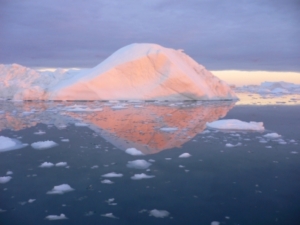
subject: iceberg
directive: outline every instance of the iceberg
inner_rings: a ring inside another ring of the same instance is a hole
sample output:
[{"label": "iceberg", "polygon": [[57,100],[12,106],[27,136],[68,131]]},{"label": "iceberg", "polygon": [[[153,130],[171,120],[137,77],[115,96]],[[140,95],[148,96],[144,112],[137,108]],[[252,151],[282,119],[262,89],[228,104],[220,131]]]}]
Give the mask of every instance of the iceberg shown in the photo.
[{"label": "iceberg", "polygon": [[263,125],[263,122],[254,122],[252,121],[248,123],[248,122],[241,121],[236,119],[222,119],[224,120],[220,120],[209,123],[210,122],[206,123],[207,127],[215,129],[226,130],[239,130],[258,131],[264,131],[265,129]]},{"label": "iceberg", "polygon": [[23,100],[108,100],[112,101],[117,100],[171,100],[175,101],[182,100],[230,100],[237,99],[236,95],[227,84],[216,77],[203,66],[199,64],[180,50],[176,50],[164,47],[154,44],[131,44],[120,49],[94,68],[86,70],[73,71],[69,71],[58,70],[54,72],[41,72],[14,64],[9,66],[1,65],[0,70],[0,85],[1,91],[0,98],[6,99]]}]

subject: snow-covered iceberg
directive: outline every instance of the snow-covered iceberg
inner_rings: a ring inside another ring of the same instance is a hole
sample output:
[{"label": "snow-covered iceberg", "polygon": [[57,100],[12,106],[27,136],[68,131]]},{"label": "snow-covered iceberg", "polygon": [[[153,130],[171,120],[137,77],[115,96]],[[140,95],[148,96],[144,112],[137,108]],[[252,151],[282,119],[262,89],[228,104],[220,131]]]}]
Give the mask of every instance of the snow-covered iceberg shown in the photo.
[{"label": "snow-covered iceberg", "polygon": [[27,68],[19,68],[15,65],[8,70],[4,65],[4,70],[10,71],[6,76],[3,70],[0,74],[0,87],[2,91],[0,98],[20,100],[36,100],[40,99],[47,100],[228,100],[237,99],[235,94],[226,83],[216,77],[202,66],[180,50],[169,49],[155,44],[131,44],[120,49],[114,53],[99,65],[91,69],[80,71],[76,73],[68,73],[64,71],[58,71],[46,74]]}]

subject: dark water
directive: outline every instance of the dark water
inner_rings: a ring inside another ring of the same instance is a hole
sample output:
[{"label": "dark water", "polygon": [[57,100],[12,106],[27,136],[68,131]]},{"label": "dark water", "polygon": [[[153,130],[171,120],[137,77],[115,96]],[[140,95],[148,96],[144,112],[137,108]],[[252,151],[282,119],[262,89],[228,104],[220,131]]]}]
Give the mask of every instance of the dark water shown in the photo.
[{"label": "dark water", "polygon": [[[51,106],[40,106],[29,102],[27,106],[21,105],[3,105],[0,136],[15,138],[30,145],[24,148],[0,153],[0,176],[5,176],[7,171],[13,171],[12,178],[9,182],[0,185],[0,209],[7,211],[0,213],[0,224],[128,224],[209,224],[213,221],[217,221],[221,224],[243,225],[278,224],[300,225],[300,159],[299,155],[300,127],[300,106],[237,106],[230,110],[232,104],[214,105],[190,105],[185,103],[177,106],[147,104],[140,108],[136,108],[132,105],[127,105],[125,109],[110,111],[100,102],[103,112],[78,113],[63,111],[58,104]],[[266,128],[266,132],[221,132],[205,129],[205,122],[215,120],[222,116],[247,121],[263,121]],[[134,169],[126,167],[127,162],[137,159],[151,160],[150,171]],[[60,195],[45,194],[59,184],[68,184],[76,190]],[[44,150],[36,150],[31,147],[32,142],[51,140],[60,145]],[[164,218],[149,217],[149,209],[167,210],[171,215]],[[275,132],[281,135],[282,142],[263,139],[268,143],[261,143],[263,134]],[[123,151],[130,146],[142,149],[146,156],[132,156]],[[39,168],[43,162],[67,162],[68,167]],[[64,220],[50,221],[44,218],[49,215],[59,215],[64,213],[68,219]],[[143,173],[156,176],[150,179],[132,180],[132,175]],[[121,173],[124,177],[114,178],[104,178],[100,176],[111,172]],[[178,127],[176,132],[161,132],[158,127]],[[75,126],[70,117],[77,119],[92,126]],[[225,143],[242,144],[231,148],[225,147]],[[177,157],[183,153],[190,153],[192,157],[184,158]],[[101,216],[111,212],[117,219]],[[106,201],[112,198],[117,205],[109,205]],[[34,135],[39,130],[46,131],[45,135]],[[100,183],[105,179],[112,180],[113,184]],[[34,108],[34,113],[20,113]],[[69,142],[62,142],[61,139],[69,139]],[[37,199],[29,204],[28,199]],[[98,168],[92,169],[96,164]]]}]

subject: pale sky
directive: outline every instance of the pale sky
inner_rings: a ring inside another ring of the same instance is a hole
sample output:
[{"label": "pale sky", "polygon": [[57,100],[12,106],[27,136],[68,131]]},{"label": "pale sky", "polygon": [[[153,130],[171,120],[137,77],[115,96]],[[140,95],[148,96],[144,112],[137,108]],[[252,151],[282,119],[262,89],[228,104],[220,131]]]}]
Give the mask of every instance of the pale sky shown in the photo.
[{"label": "pale sky", "polygon": [[0,64],[16,63],[30,67],[94,67],[119,48],[132,43],[154,43],[167,47],[178,49],[184,49],[186,53],[210,70],[244,70],[283,71],[300,72],[300,0],[186,0],[182,1],[178,0],[124,0],[120,1],[104,0],[15,0],[0,0]]}]

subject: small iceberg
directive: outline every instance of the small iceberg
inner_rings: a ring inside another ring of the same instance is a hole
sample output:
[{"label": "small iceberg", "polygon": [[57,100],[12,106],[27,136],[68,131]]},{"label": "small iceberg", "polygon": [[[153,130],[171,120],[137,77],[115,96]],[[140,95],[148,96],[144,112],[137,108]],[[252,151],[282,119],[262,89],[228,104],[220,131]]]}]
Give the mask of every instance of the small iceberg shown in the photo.
[{"label": "small iceberg", "polygon": [[49,168],[54,166],[54,164],[50,162],[46,162],[42,163],[39,167],[44,168]]},{"label": "small iceberg", "polygon": [[127,148],[125,152],[128,154],[135,156],[144,155],[143,153],[135,148],[128,148],[128,150]]},{"label": "small iceberg", "polygon": [[171,214],[169,212],[165,210],[160,210],[154,209],[149,211],[149,216],[153,216],[157,218],[162,218],[167,217]]},{"label": "small iceberg", "polygon": [[15,139],[12,139],[8,137],[2,136],[0,136],[0,152],[3,152],[13,150],[19,149],[27,146],[27,144],[23,144],[19,141]]},{"label": "small iceberg", "polygon": [[38,150],[42,150],[54,147],[58,145],[56,142],[47,140],[48,141],[43,141],[35,142],[31,144],[31,147]]},{"label": "small iceberg", "polygon": [[69,219],[63,214],[59,214],[61,215],[49,215],[45,217],[45,219],[50,220],[60,220]]},{"label": "small iceberg", "polygon": [[279,138],[282,136],[276,133],[267,133],[269,134],[263,135],[263,137],[272,139],[275,138]]},{"label": "small iceberg", "polygon": [[146,169],[152,165],[152,164],[144,160],[133,160],[135,161],[130,161],[127,163],[127,167],[129,168],[140,169]]},{"label": "small iceberg", "polygon": [[71,186],[67,184],[61,184],[63,185],[54,186],[54,188],[50,191],[47,192],[47,194],[63,194],[74,190],[75,189],[71,188]]},{"label": "small iceberg", "polygon": [[179,155],[179,158],[186,158],[191,157],[191,154],[187,153],[182,153],[184,154]]},{"label": "small iceberg", "polygon": [[101,176],[103,177],[107,177],[111,178],[118,177],[123,177],[123,174],[119,174],[114,172],[110,172],[112,173],[108,173]]},{"label": "small iceberg", "polygon": [[135,180],[148,179],[156,177],[152,175],[147,175],[143,173],[139,174],[133,174],[135,175],[131,177],[131,179]]},{"label": "small iceberg", "polygon": [[225,120],[220,120],[209,123],[206,123],[207,127],[215,129],[226,130],[239,130],[258,131],[264,131],[265,129],[263,125],[263,122],[246,122],[235,119],[223,119]]},{"label": "small iceberg", "polygon": [[4,177],[0,177],[0,184],[3,184],[8,182],[13,178],[10,176],[2,176]]}]

